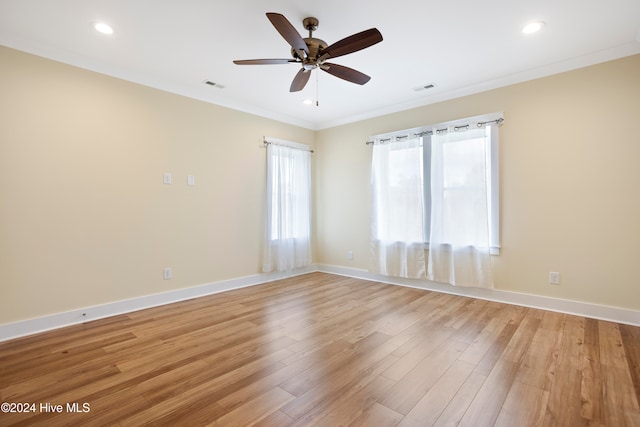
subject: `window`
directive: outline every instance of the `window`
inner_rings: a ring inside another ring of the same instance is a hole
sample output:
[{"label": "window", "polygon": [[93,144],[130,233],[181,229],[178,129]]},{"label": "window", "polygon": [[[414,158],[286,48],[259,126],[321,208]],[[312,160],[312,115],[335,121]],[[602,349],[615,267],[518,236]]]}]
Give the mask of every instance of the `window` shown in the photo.
[{"label": "window", "polygon": [[381,145],[374,153],[374,161],[375,173],[372,178],[373,190],[375,205],[374,209],[378,213],[375,224],[375,236],[382,241],[421,242],[425,240],[424,226],[425,218],[423,211],[423,200],[421,196],[424,184],[423,171],[423,149],[421,140],[412,138],[395,143]]},{"label": "window", "polygon": [[271,151],[270,155],[271,159],[268,182],[271,188],[270,209],[271,223],[268,229],[270,240],[279,240],[295,238],[309,238],[309,180],[307,176],[309,170],[306,158],[308,154],[298,149],[275,146]]},{"label": "window", "polygon": [[[496,126],[490,125],[470,130],[437,133],[423,136],[423,162],[428,166],[424,169],[425,233],[425,241],[429,244],[432,225],[433,197],[442,203],[442,216],[448,219],[443,221],[442,240],[460,246],[475,246],[488,245],[493,255],[499,254],[498,145],[498,132]],[[489,232],[488,236],[483,231],[485,227],[482,221],[487,221]],[[486,210],[486,217],[476,212]],[[433,153],[438,153],[434,158]]]},{"label": "window", "polygon": [[311,187],[310,152],[309,148],[303,145],[284,141],[280,141],[267,144],[267,159],[266,218],[263,266],[263,271],[284,271],[305,266],[311,263],[310,243],[311,221],[310,211],[311,207],[310,194]]},{"label": "window", "polygon": [[[381,273],[415,278],[424,275],[430,279],[455,284],[491,287],[489,254],[499,254],[498,172],[498,125],[502,122],[501,113],[488,115],[375,137],[372,165],[372,271]],[[429,259],[424,257],[424,249],[428,249]]]}]

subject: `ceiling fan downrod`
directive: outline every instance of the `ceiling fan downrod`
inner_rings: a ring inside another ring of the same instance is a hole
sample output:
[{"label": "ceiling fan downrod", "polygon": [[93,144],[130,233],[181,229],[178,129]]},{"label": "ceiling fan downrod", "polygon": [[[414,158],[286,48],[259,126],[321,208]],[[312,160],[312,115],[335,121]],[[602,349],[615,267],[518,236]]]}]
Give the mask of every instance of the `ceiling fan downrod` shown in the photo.
[{"label": "ceiling fan downrod", "polygon": [[319,24],[319,20],[317,18],[313,17],[308,17],[303,20],[303,27],[309,31],[309,38],[312,38],[312,32],[317,30]]}]

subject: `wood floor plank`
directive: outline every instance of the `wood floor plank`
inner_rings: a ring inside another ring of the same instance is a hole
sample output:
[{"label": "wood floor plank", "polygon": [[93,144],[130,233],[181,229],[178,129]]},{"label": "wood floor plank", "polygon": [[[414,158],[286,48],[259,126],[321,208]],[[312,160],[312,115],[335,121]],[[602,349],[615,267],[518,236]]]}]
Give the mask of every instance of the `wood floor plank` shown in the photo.
[{"label": "wood floor plank", "polygon": [[105,354],[103,348],[92,348],[92,349],[81,353],[65,354],[60,352],[53,354],[48,354],[36,359],[27,360],[23,363],[12,363],[12,367],[4,370],[1,375],[3,385],[13,384],[24,379],[24,372],[29,372],[30,376],[35,377],[41,376],[54,371],[62,370],[71,366],[85,363],[88,360],[99,358]]},{"label": "wood floor plank", "polygon": [[451,365],[455,362],[468,346],[468,344],[452,340],[443,343],[426,357],[413,369],[402,378],[379,402],[395,411],[406,415],[431,387],[435,384],[442,374],[448,370]]},{"label": "wood floor plank", "polygon": [[[180,413],[185,413],[188,407],[195,409],[206,401],[212,404],[211,411],[211,416],[214,419],[226,415],[227,411],[225,411],[214,401],[210,398],[210,390],[214,388],[209,386],[208,382],[205,384],[186,390],[179,394],[175,394],[167,398],[160,403],[152,406],[142,411],[138,411],[120,422],[121,426],[137,426],[150,422],[150,420],[169,420],[175,417]],[[139,394],[134,386],[132,393]]]},{"label": "wood floor plank", "polygon": [[404,377],[420,363],[424,359],[428,356],[451,336],[454,330],[450,328],[434,326],[430,329],[428,334],[415,346],[402,357],[399,362],[390,367],[383,375],[396,381],[400,381]]},{"label": "wood floor plank", "polygon": [[[108,338],[113,334],[118,335],[123,332],[123,326],[129,326],[140,322],[132,321],[128,315],[118,315],[110,318],[97,320],[90,322],[66,327],[50,331],[14,339],[3,343],[0,347],[0,372],[14,362],[18,360],[27,360],[33,357],[38,357],[44,352],[49,353],[52,345],[60,346],[71,343],[85,342],[95,336],[98,340]],[[95,332],[100,331],[99,336]]]},{"label": "wood floor plank", "polygon": [[599,336],[601,359],[601,364],[624,369],[628,368],[626,356],[618,324],[602,321],[599,324]]},{"label": "wood floor plank", "polygon": [[48,396],[55,395],[71,389],[76,389],[85,385],[90,385],[102,379],[112,377],[122,373],[115,365],[101,363],[94,361],[87,361],[87,362],[69,366],[65,369],[53,370],[44,374],[38,375],[23,376],[21,380],[11,383],[1,384],[0,394],[7,401],[40,401],[44,399]]},{"label": "wood floor plank", "polygon": [[485,355],[493,346],[500,336],[507,324],[507,319],[511,318],[512,313],[515,308],[510,306],[504,306],[490,321],[474,341],[469,345],[464,354],[461,355],[461,360],[477,365]]},{"label": "wood floor plank", "polygon": [[349,427],[394,427],[403,419],[403,415],[396,412],[376,402],[373,405],[363,412],[359,417],[349,424]]},{"label": "wood floor plank", "polygon": [[457,330],[452,338],[461,341],[466,342],[470,344],[474,342],[486,327],[491,320],[500,309],[500,305],[486,300],[484,304],[468,304],[465,309],[465,313],[461,319],[457,319],[457,312],[455,316],[450,316],[450,320],[447,325],[451,323],[451,327]]},{"label": "wood floor plank", "polygon": [[155,414],[153,410],[149,411],[144,411],[144,415],[140,416],[138,413],[134,413],[128,418],[122,418],[118,424],[119,427],[152,426],[156,426],[160,427],[169,426],[180,426],[185,424],[185,420],[191,426],[203,426],[228,413],[214,402],[210,401],[207,396],[202,396],[198,398],[191,400],[186,404],[174,406],[171,411],[167,411],[163,415]]},{"label": "wood floor plank", "polygon": [[527,427],[542,426],[545,415],[545,410],[549,396],[548,391],[515,381],[509,392],[495,423],[495,427],[514,427],[512,426]]},{"label": "wood floor plank", "polygon": [[628,370],[626,369],[613,366],[603,365],[604,389],[604,410],[605,425],[626,426],[640,426],[640,410],[630,378]]},{"label": "wood floor plank", "polygon": [[500,359],[492,370],[468,408],[459,424],[460,427],[472,427],[493,426],[502,408],[504,402],[513,384],[518,367],[519,366],[515,363],[505,359]]},{"label": "wood floor plank", "polygon": [[281,388],[296,396],[299,396],[314,388],[319,384],[322,383],[335,372],[344,370],[345,365],[365,354],[374,351],[390,339],[388,335],[379,333],[375,333],[363,339],[352,347],[349,352],[338,353],[337,357],[328,358],[324,361],[305,371],[280,384]]},{"label": "wood floor plank", "polygon": [[627,325],[619,325],[622,341],[624,345],[628,367],[634,386],[636,396],[636,400],[640,403],[640,328]]},{"label": "wood floor plank", "polygon": [[587,421],[581,416],[582,410],[581,392],[582,380],[582,365],[584,358],[583,354],[584,348],[583,344],[584,336],[584,319],[573,316],[565,316],[563,331],[563,340],[558,354],[557,365],[550,391],[544,423],[551,425],[584,425]]},{"label": "wood floor plank", "polygon": [[585,319],[584,348],[581,382],[581,417],[591,422],[596,425],[604,425],[604,417],[602,401],[603,391],[603,375],[600,357],[600,353],[599,330],[598,321],[594,319]]},{"label": "wood floor plank", "polygon": [[[534,336],[539,327],[541,317],[538,310],[526,309],[524,313],[524,316],[508,342],[507,343],[501,357],[520,365],[528,351]],[[515,318],[509,321],[512,322],[517,322]]]},{"label": "wood floor plank", "polygon": [[341,399],[337,404],[332,406],[330,411],[326,411],[323,417],[311,424],[315,427],[325,427],[346,426],[350,424],[363,414],[390,388],[396,383],[389,379],[379,375],[374,375],[370,382],[363,382],[361,387],[356,386],[352,388],[356,391],[352,394]]},{"label": "wood floor plank", "polygon": [[[0,426],[52,426],[117,425],[121,426],[208,425],[301,427],[315,425],[384,426],[513,426],[640,426],[640,328],[633,326],[418,289],[403,287],[317,272],[107,318],[0,343],[0,401],[65,404],[65,412],[0,413]],[[66,403],[89,403],[90,412],[66,413]]]},{"label": "wood floor plank", "polygon": [[[564,328],[561,322],[555,321],[560,318],[556,313],[547,312],[541,320],[537,330],[535,332],[528,350],[525,354],[519,368],[516,380],[540,389],[549,390],[556,376],[557,360],[562,344]],[[549,317],[553,320],[549,322]]]},{"label": "wood floor plank", "polygon": [[486,380],[486,376],[473,371],[453,397],[433,425],[442,427],[447,426],[456,426],[459,424],[471,403]]},{"label": "wood floor plank", "polygon": [[288,402],[294,399],[294,396],[277,387],[271,390],[257,398],[235,409],[219,418],[209,425],[216,426],[249,426],[267,417],[277,411]]},{"label": "wood floor plank", "polygon": [[322,362],[329,355],[333,355],[344,351],[348,348],[350,344],[343,341],[329,342],[326,346],[308,354],[294,362],[289,364],[285,363],[285,367],[273,373],[255,381],[233,392],[227,394],[218,401],[222,406],[229,410],[233,409],[267,391],[296,376]]},{"label": "wood floor plank", "polygon": [[[527,309],[520,307],[512,311],[512,315],[493,343],[484,354],[482,358],[478,363],[475,369],[478,372],[488,375],[506,350],[510,345],[512,349],[509,353],[520,352],[524,353],[522,346],[528,346],[529,342],[526,341],[527,335],[526,333],[528,322],[526,322],[524,327],[520,328],[522,320],[527,310]],[[519,357],[511,354],[507,359],[519,365]]]},{"label": "wood floor plank", "polygon": [[464,305],[457,310],[456,311],[456,316],[449,319],[450,320],[443,325],[455,329],[459,329],[470,321],[477,321],[481,316],[479,315],[489,307],[489,301],[483,300],[478,300],[469,298],[464,301]]},{"label": "wood floor plank", "polygon": [[474,365],[461,361],[456,361],[451,366],[425,394],[404,418],[398,427],[421,427],[433,425],[467,379],[474,369]]},{"label": "wood floor plank", "polygon": [[279,410],[274,412],[265,418],[261,420],[254,424],[254,427],[286,427],[292,424],[295,420]]},{"label": "wood floor plank", "polygon": [[297,420],[294,425],[306,425],[311,422],[315,422],[332,411],[335,406],[372,381],[393,363],[397,363],[397,357],[393,356],[394,345],[387,340],[381,342],[374,348],[365,353],[354,353],[353,357],[342,366],[333,376],[322,377],[321,381],[314,381],[315,386],[311,388],[284,407],[283,411]]}]

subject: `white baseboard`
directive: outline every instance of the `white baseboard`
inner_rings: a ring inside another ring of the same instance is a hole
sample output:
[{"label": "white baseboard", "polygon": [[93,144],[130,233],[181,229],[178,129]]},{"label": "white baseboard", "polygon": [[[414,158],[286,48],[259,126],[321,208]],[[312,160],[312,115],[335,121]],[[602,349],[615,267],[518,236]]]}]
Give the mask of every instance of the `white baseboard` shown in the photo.
[{"label": "white baseboard", "polygon": [[245,287],[252,286],[316,271],[319,269],[315,264],[292,272],[268,273],[260,274],[227,280],[156,294],[89,307],[11,323],[0,325],[0,342],[15,338],[113,316],[199,297]]},{"label": "white baseboard", "polygon": [[499,302],[575,315],[636,326],[640,326],[640,311],[622,308],[536,295],[493,289],[458,287],[429,281],[408,279],[380,275],[364,270],[328,265],[318,265],[318,271],[390,284],[417,288]]},{"label": "white baseboard", "polygon": [[6,324],[0,325],[0,342],[15,338],[117,315],[185,300],[264,283],[317,271],[396,285],[428,290],[559,312],[636,326],[640,326],[640,311],[542,296],[492,289],[458,287],[432,282],[378,275],[364,270],[328,265],[314,265],[292,272],[260,274],[217,282],[156,294],[84,308]]}]

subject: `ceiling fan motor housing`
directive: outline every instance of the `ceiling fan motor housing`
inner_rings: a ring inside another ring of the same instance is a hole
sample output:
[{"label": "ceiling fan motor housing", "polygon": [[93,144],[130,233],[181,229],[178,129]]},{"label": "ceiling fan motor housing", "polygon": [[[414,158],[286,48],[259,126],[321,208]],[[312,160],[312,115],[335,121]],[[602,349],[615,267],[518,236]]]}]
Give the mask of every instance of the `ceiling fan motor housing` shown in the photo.
[{"label": "ceiling fan motor housing", "polygon": [[329,45],[325,41],[313,37],[312,32],[318,29],[319,21],[316,17],[308,17],[303,20],[303,27],[309,31],[309,37],[303,39],[309,50],[308,56],[306,59],[300,56],[300,53],[293,48],[291,50],[293,58],[297,60],[302,60],[303,63],[316,63],[321,51]]},{"label": "ceiling fan motor housing", "polygon": [[[310,37],[303,39],[309,50],[309,59],[315,60],[320,56],[320,52],[324,49],[328,47],[328,44],[324,41],[317,38]],[[294,59],[304,60],[304,58],[301,58],[299,54],[296,50],[292,48],[291,53]]]}]

